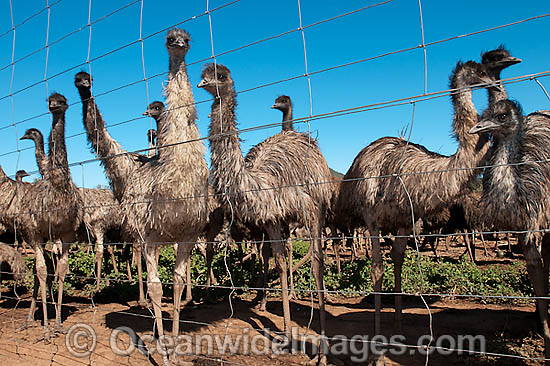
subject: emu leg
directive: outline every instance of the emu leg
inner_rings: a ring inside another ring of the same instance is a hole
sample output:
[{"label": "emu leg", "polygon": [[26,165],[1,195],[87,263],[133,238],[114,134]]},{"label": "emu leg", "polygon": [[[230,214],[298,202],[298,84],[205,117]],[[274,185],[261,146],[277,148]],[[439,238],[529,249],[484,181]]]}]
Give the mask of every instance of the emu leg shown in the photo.
[{"label": "emu leg", "polygon": [[41,298],[42,302],[43,318],[43,337],[44,341],[49,342],[50,337],[49,328],[48,316],[47,311],[47,287],[46,283],[47,277],[47,269],[45,260],[44,255],[44,248],[40,243],[36,244],[33,243],[34,250],[36,255],[36,260],[35,264],[36,276],[35,281],[38,279],[40,286]]},{"label": "emu leg", "polygon": [[[380,334],[380,322],[381,300],[380,294],[382,287],[383,269],[383,265],[381,253],[379,237],[375,235],[373,235],[371,240],[372,244],[372,257],[371,276],[373,283],[374,296],[375,304],[375,335]],[[372,234],[378,232],[375,230],[368,230]]]},{"label": "emu leg", "polygon": [[484,241],[483,231],[482,229],[478,230],[480,231],[480,236],[482,243],[484,251],[485,258],[486,257],[488,257],[488,251],[487,249],[485,239]]},{"label": "emu leg", "polygon": [[315,236],[311,245],[313,246],[312,253],[313,274],[318,291],[318,297],[320,320],[320,333],[323,338],[321,340],[321,344],[319,344],[319,360],[326,362],[326,356],[327,346],[325,338],[326,324],[325,299],[324,272],[324,259],[321,240],[321,225],[317,224],[316,226],[314,223],[312,230],[314,236]]},{"label": "emu leg", "polygon": [[404,255],[407,243],[406,230],[402,229],[398,229],[398,236],[395,240],[392,247],[391,254],[394,264],[395,296],[395,304],[394,325],[396,334],[401,334],[402,301],[402,296],[398,294],[402,292],[402,267],[404,260]]},{"label": "emu leg", "polygon": [[107,251],[109,252],[113,268],[115,274],[117,274],[119,273],[117,264],[116,259],[114,254],[114,250],[113,245],[107,245]]},{"label": "emu leg", "polygon": [[205,258],[207,269],[207,274],[205,294],[205,299],[210,301],[211,297],[211,287],[215,281],[215,277],[213,273],[212,266],[213,259],[214,253],[214,246],[212,242],[208,241],[206,249]]},{"label": "emu leg", "polygon": [[102,264],[104,251],[104,247],[103,238],[101,237],[96,237],[96,244],[95,248],[96,254],[96,291],[99,291],[100,287],[102,271]]},{"label": "emu leg", "polygon": [[[139,294],[138,305],[144,307],[148,304],[145,298],[144,291],[143,277],[142,268],[142,260],[141,253],[142,255],[141,245],[137,243],[133,243],[133,250],[136,261],[137,271],[138,282]],[[151,251],[155,251],[156,244],[151,244]],[[156,258],[156,252],[155,254],[155,260]],[[162,287],[161,289],[161,295],[162,293]],[[159,262],[155,262],[155,264],[157,263]],[[157,275],[158,278],[158,272]],[[144,255],[145,257],[145,252]]]},{"label": "emu leg", "polygon": [[339,277],[341,274],[341,266],[340,247],[340,241],[337,239],[333,239],[332,242],[332,244],[336,259],[337,270]]},{"label": "emu leg", "polygon": [[189,270],[188,266],[191,253],[193,247],[192,243],[195,241],[189,240],[185,240],[184,242],[178,243],[176,259],[174,270],[173,299],[174,303],[173,312],[173,317],[172,334],[175,339],[179,334],[179,323],[181,303],[181,298]]},{"label": "emu leg", "polygon": [[[522,241],[522,250],[527,263],[527,269],[530,280],[533,285],[536,297],[547,297],[547,292],[546,288],[547,278],[545,280],[542,259],[538,250],[537,249],[535,240],[527,238]],[[550,359],[550,330],[548,320],[548,301],[545,299],[537,299],[537,308],[542,326],[545,348],[545,358]],[[549,366],[549,360],[544,363]]]},{"label": "emu leg", "polygon": [[347,243],[344,245],[349,245],[351,249],[351,257],[352,262],[358,259],[358,255],[356,246],[353,240],[353,238],[349,239],[349,237],[347,238],[345,233],[342,233],[342,237],[341,238],[342,242]]},{"label": "emu leg", "polygon": [[63,242],[62,247],[60,258],[57,265],[58,279],[58,294],[56,314],[56,328],[65,334],[66,331],[61,327],[62,319],[62,314],[63,292],[63,287],[66,275],[68,273],[69,267],[68,265],[69,243]]},{"label": "emu leg", "polygon": [[293,241],[290,237],[287,241],[288,248],[288,252],[289,260],[288,258],[290,273],[290,298],[292,299],[296,297],[295,293],[294,282],[294,277],[293,272],[294,274],[293,267]]},{"label": "emu leg", "polygon": [[186,282],[185,286],[186,290],[186,296],[182,306],[185,306],[192,302],[192,289],[191,268],[191,253],[190,251],[188,258],[187,256],[186,271]]},{"label": "emu leg", "polygon": [[36,270],[36,264],[34,270],[34,277],[33,292],[32,296],[31,303],[27,317],[26,324],[22,327],[25,328],[27,324],[33,321],[34,321],[34,316],[38,294],[38,292],[40,288],[40,286]]},{"label": "emu leg", "polygon": [[[158,264],[156,261],[156,249],[157,245],[154,243],[143,243],[142,253],[145,259],[147,271],[147,293],[152,303],[156,327],[159,338],[159,340],[164,339],[165,334],[163,325],[161,304],[163,292],[161,283],[158,272]],[[168,353],[163,342],[157,341],[157,349],[160,349],[161,353],[163,356],[163,361],[164,365],[169,365],[168,357]],[[140,257],[137,262],[141,261]]]},{"label": "emu leg", "polygon": [[472,248],[472,245],[470,241],[469,235],[465,230],[464,232],[464,242],[466,247],[466,251],[468,254],[471,260],[475,263],[475,258],[473,252],[476,249]]},{"label": "emu leg", "polygon": [[287,340],[290,340],[291,335],[290,330],[290,304],[288,291],[287,274],[287,268],[285,254],[284,244],[281,240],[280,227],[276,226],[268,227],[268,236],[270,240],[277,270],[278,270],[281,280],[282,303],[283,307],[284,328],[284,332]]},{"label": "emu leg", "polygon": [[[262,311],[266,311],[267,301],[267,286],[269,270],[269,259],[271,255],[270,248],[268,244],[264,243],[262,238],[261,250],[259,251],[261,260],[260,261],[262,265],[262,296],[259,309]],[[273,254],[276,252],[273,248]]]},{"label": "emu leg", "polygon": [[130,249],[130,245],[126,243],[124,245],[124,253],[123,255],[125,259],[126,264],[127,276],[129,281],[133,281],[133,277],[131,271]]}]

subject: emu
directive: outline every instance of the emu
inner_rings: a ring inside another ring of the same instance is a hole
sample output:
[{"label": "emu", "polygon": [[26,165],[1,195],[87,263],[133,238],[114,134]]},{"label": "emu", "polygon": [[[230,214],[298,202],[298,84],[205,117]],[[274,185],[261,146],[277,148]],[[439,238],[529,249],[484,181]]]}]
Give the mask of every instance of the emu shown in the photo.
[{"label": "emu", "polygon": [[[548,227],[550,223],[550,166],[546,162],[550,157],[550,111],[539,111],[524,117],[520,103],[505,99],[497,102],[484,112],[479,122],[470,129],[471,134],[491,133],[493,137],[492,152],[488,168],[486,168],[483,178],[483,186],[482,205],[485,218],[488,224],[503,230],[527,230],[527,233],[519,235],[519,240],[527,265],[528,275],[537,297],[546,297],[548,292],[548,269],[550,265],[550,234],[546,233],[542,239],[542,258],[537,246],[537,237],[541,236],[537,231]],[[550,331],[548,321],[548,301],[544,299],[537,299],[537,308],[542,326],[545,348],[545,358],[550,358]]]},{"label": "emu", "polygon": [[211,108],[211,119],[209,129],[213,184],[216,191],[226,202],[231,201],[238,219],[259,227],[267,233],[281,280],[285,335],[290,339],[290,310],[287,277],[287,272],[282,235],[283,226],[294,221],[311,228],[313,252],[313,271],[319,294],[321,333],[324,334],[325,324],[323,269],[323,257],[321,241],[321,232],[332,192],[329,184],[307,184],[309,183],[328,182],[332,180],[328,166],[314,139],[306,135],[292,131],[283,131],[256,145],[244,159],[242,154],[235,119],[236,96],[233,79],[228,68],[219,64],[207,64],[202,73],[202,79],[198,86],[205,89],[215,98]]}]

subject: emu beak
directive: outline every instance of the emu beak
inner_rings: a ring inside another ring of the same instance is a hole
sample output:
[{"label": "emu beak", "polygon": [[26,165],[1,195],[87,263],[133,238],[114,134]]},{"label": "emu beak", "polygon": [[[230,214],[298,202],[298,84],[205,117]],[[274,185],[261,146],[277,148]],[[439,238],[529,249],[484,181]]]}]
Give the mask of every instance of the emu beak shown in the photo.
[{"label": "emu beak", "polygon": [[209,84],[203,79],[202,79],[197,86],[199,88],[203,88],[207,86]]},{"label": "emu beak", "polygon": [[89,88],[91,85],[90,80],[86,79],[85,80],[81,80],[83,81],[81,82],[84,87]]},{"label": "emu beak", "polygon": [[26,133],[25,135],[24,135],[19,139],[22,140],[29,139],[29,135],[28,137]]},{"label": "emu beak", "polygon": [[22,177],[24,177],[31,176],[26,172],[24,172],[22,175]]},{"label": "emu beak", "polygon": [[144,112],[141,114],[144,116],[150,116],[150,114],[148,110]]},{"label": "emu beak", "polygon": [[277,106],[277,104],[275,104],[271,106],[271,109],[275,109]]},{"label": "emu beak", "polygon": [[510,56],[505,59],[502,60],[498,63],[504,68],[516,64],[521,63],[522,61],[521,59],[514,57]]},{"label": "emu beak", "polygon": [[480,121],[469,130],[470,135],[471,134],[478,134],[491,131],[496,129],[500,126],[491,120],[486,119],[488,120],[482,120]]}]

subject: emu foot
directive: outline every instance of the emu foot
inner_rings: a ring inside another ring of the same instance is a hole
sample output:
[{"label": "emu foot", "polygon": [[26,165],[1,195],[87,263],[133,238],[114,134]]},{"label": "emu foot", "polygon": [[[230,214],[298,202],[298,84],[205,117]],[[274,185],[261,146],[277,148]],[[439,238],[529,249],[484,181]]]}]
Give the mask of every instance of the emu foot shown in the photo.
[{"label": "emu foot", "polygon": [[62,327],[61,323],[56,321],[56,322],[53,327],[52,330],[55,334],[67,334],[67,330],[63,325]]},{"label": "emu foot", "polygon": [[258,310],[262,312],[266,312],[267,300],[267,298],[262,298],[259,302],[255,307]]},{"label": "emu foot", "polygon": [[37,338],[36,339],[35,343],[44,342],[45,344],[49,344],[51,343],[51,339],[56,337],[55,333],[50,330],[49,327],[45,326],[43,330],[41,335]]},{"label": "emu foot", "polygon": [[308,365],[325,366],[327,365],[327,358],[325,354],[318,354],[308,362]]},{"label": "emu foot", "polygon": [[31,318],[28,318],[24,320],[22,325],[17,328],[16,331],[20,331],[35,327],[38,323],[39,322]]},{"label": "emu foot", "polygon": [[193,298],[187,298],[182,301],[182,307],[184,307],[188,306],[188,305],[193,303]]},{"label": "emu foot", "polygon": [[145,308],[149,307],[151,303],[151,301],[147,299],[139,299],[137,302],[138,307]]}]

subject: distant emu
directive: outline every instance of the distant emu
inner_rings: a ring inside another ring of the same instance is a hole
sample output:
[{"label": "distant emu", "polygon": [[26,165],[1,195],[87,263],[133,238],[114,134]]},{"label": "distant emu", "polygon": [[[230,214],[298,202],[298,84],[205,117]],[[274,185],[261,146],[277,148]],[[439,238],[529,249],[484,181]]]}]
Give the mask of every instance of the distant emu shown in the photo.
[{"label": "distant emu", "polygon": [[18,170],[16,173],[16,181],[18,182],[22,182],[24,177],[26,177],[30,175],[24,170]]},{"label": "distant emu", "polygon": [[290,97],[285,95],[280,95],[275,101],[271,108],[280,110],[283,114],[282,121],[282,131],[294,131],[293,124],[293,119],[292,102]]}]

